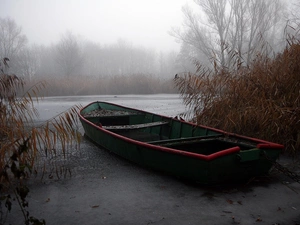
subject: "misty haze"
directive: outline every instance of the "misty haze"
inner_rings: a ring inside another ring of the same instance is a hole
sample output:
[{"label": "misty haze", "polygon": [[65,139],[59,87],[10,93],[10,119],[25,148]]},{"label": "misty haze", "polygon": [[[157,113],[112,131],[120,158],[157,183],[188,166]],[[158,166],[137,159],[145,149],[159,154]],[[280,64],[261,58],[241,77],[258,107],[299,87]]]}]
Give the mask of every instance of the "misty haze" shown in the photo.
[{"label": "misty haze", "polygon": [[[0,15],[2,29],[0,33],[1,42],[0,49],[0,57],[9,57],[9,68],[6,72],[10,74],[15,74],[26,79],[29,87],[40,80],[48,80],[47,95],[118,94],[133,94],[137,93],[148,94],[161,92],[170,93],[176,92],[171,80],[178,71],[182,73],[183,69],[177,59],[180,46],[169,33],[172,27],[181,25],[183,16],[180,8],[189,1],[184,0],[170,1],[153,1],[149,2],[133,0],[127,1],[77,1],[15,1],[1,0]],[[8,36],[10,32],[15,38],[9,40]]]},{"label": "misty haze", "polygon": [[0,56],[10,58],[9,65],[5,72],[26,79],[29,87],[41,80],[46,80],[48,84],[47,95],[67,95],[176,93],[173,80],[175,74],[182,74],[186,72],[195,72],[198,65],[208,68],[233,68],[238,63],[240,67],[250,65],[259,49],[264,49],[264,54],[271,55],[281,51],[285,46],[285,37],[294,29],[287,29],[286,22],[290,16],[296,12],[292,1],[288,4],[282,0],[273,1],[269,0],[263,1],[257,0],[250,4],[245,1],[203,1],[197,0],[140,1],[136,0],[124,1],[72,1],[50,1],[41,0],[19,1],[1,0],[0,15],[0,40]]}]

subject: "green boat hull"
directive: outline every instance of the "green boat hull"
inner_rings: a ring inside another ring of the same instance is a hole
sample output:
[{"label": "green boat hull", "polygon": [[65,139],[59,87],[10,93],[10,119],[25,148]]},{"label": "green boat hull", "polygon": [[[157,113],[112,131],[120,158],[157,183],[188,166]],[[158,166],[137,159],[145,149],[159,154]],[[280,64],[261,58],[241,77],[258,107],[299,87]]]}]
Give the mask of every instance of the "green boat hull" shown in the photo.
[{"label": "green boat hull", "polygon": [[195,181],[204,184],[215,184],[233,181],[243,181],[255,176],[266,175],[272,166],[272,161],[276,161],[283,149],[282,145],[277,144],[266,141],[229,133],[216,129],[197,125],[176,119],[143,111],[104,102],[94,102],[81,109],[79,114],[81,122],[87,137],[97,144],[109,150],[122,157],[142,166],[156,170],[184,179]]}]

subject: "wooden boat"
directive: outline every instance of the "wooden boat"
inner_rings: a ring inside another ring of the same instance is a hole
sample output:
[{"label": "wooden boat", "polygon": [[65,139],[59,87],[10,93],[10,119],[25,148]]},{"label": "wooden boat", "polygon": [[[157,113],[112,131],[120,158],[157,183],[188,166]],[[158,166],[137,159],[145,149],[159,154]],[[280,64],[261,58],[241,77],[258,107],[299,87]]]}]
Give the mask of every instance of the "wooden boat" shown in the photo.
[{"label": "wooden boat", "polygon": [[97,144],[135,163],[179,177],[183,179],[187,179],[206,184],[214,184],[232,181],[244,181],[252,177],[266,174],[272,166],[272,161],[276,161],[284,146],[279,144],[226,132],[218,129],[198,125],[172,118],[105,102],[94,102],[80,109],[79,116],[82,124],[85,131],[85,135]]}]

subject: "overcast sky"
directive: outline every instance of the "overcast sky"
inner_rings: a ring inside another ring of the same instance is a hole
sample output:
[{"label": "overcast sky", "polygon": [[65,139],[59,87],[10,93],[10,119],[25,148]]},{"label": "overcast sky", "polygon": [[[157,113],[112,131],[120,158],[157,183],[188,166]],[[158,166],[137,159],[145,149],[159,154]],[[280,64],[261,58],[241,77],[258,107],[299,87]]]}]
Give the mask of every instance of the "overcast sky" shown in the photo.
[{"label": "overcast sky", "polygon": [[74,35],[79,35],[83,38],[101,44],[109,44],[114,43],[119,39],[123,39],[135,45],[153,49],[160,51],[179,50],[179,44],[175,42],[174,38],[168,34],[172,27],[176,27],[181,26],[183,19],[182,6],[187,4],[192,5],[194,0],[0,0],[0,18],[11,17],[22,29],[23,33],[27,36],[30,43],[44,44],[46,45],[57,42],[66,31],[71,31]]}]

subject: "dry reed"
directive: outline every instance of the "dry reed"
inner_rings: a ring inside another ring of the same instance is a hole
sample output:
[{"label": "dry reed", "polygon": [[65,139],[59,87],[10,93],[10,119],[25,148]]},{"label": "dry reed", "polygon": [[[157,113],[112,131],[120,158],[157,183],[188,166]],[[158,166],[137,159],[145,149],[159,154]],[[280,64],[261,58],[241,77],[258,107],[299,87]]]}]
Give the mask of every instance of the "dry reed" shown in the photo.
[{"label": "dry reed", "polygon": [[38,126],[35,125],[34,120],[39,115],[34,106],[35,100],[39,100],[39,92],[45,88],[45,82],[40,82],[34,85],[21,96],[17,96],[17,92],[21,92],[25,82],[15,76],[5,74],[1,74],[0,77],[0,136],[0,180],[6,177],[1,175],[6,173],[7,169],[11,169],[10,164],[14,161],[12,158],[13,154],[18,159],[19,165],[23,165],[24,169],[28,172],[27,175],[32,172],[36,163],[41,157],[48,156],[52,156],[56,154],[58,145],[63,155],[67,152],[65,147],[75,141],[77,144],[80,140],[80,135],[76,131],[78,106],[74,106],[68,111]]},{"label": "dry reed", "polygon": [[295,154],[299,153],[300,149],[300,47],[300,43],[293,43],[273,59],[258,55],[250,68],[240,68],[234,71],[230,71],[224,70],[216,74],[209,70],[207,70],[198,65],[198,74],[185,73],[175,79],[175,83],[183,97],[184,101],[195,115],[194,119],[198,124],[202,124],[223,129],[227,131],[268,140],[279,143],[284,144],[288,153]]},{"label": "dry reed", "polygon": [[[63,78],[51,78],[44,79],[48,82],[47,89],[42,90],[44,91],[39,93],[47,96],[57,96],[80,95],[106,95],[129,94],[146,94],[169,93],[176,93],[176,89],[175,89],[173,84],[172,79],[166,80],[161,79],[151,75],[145,74],[133,74],[127,76],[117,75],[109,77],[91,77],[85,76],[77,77],[73,77],[69,79]],[[37,82],[41,79],[36,79],[27,84],[27,86]]]}]

